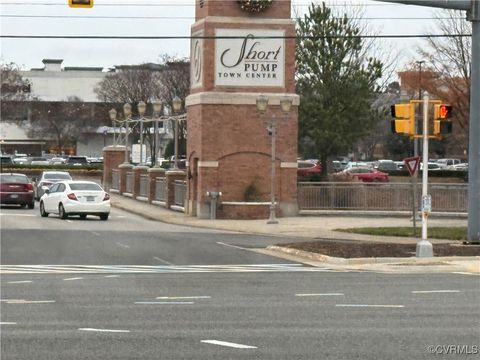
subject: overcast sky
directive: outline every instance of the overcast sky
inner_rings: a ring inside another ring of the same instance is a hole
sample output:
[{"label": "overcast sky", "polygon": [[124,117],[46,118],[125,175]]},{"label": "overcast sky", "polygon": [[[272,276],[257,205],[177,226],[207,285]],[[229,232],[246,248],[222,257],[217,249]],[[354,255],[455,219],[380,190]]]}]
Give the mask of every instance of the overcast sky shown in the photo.
[{"label": "overcast sky", "polygon": [[[6,35],[78,35],[117,36],[122,35],[155,36],[190,36],[190,27],[194,21],[194,0],[95,0],[95,6],[90,9],[72,9],[68,7],[68,0],[0,0],[1,8],[1,34]],[[43,67],[42,59],[64,59],[63,66],[111,67],[115,65],[136,64],[147,62],[158,62],[160,55],[167,53],[173,56],[189,56],[189,39],[149,40],[99,40],[31,39],[7,39],[1,38],[1,58],[3,62],[14,62],[26,69]],[[340,9],[345,3],[352,8],[363,6],[365,21],[381,35],[421,34],[434,27],[434,10],[430,8],[382,3],[369,0],[327,0],[326,4]],[[384,45],[392,47],[401,53],[403,63],[415,58],[415,52],[411,50],[414,40],[398,39],[394,40],[382,40]],[[310,1],[306,0],[292,0],[292,6],[300,12],[306,11]]]}]

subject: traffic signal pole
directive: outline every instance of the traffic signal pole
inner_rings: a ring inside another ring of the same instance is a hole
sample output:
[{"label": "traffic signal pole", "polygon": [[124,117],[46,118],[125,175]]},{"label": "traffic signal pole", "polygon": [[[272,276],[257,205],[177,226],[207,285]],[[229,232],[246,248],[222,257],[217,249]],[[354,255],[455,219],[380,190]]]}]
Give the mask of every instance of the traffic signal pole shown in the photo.
[{"label": "traffic signal pole", "polygon": [[428,240],[428,217],[431,210],[431,198],[428,192],[428,169],[429,147],[428,115],[429,96],[425,91],[423,98],[423,146],[422,161],[423,165],[422,176],[422,239],[416,244],[416,257],[433,257],[433,246]]},{"label": "traffic signal pole", "polygon": [[467,238],[469,242],[476,243],[480,243],[480,143],[480,63],[480,1],[478,0],[473,3],[471,12],[472,30],[472,54],[471,87],[470,110],[469,139],[469,198],[468,221],[468,233]]},{"label": "traffic signal pole", "polygon": [[469,131],[469,177],[468,200],[468,229],[467,238],[470,243],[480,243],[480,136],[480,0],[373,0],[376,1],[401,4],[433,7],[446,9],[463,10],[467,11],[467,20],[472,21],[472,52],[471,75],[470,108]]}]

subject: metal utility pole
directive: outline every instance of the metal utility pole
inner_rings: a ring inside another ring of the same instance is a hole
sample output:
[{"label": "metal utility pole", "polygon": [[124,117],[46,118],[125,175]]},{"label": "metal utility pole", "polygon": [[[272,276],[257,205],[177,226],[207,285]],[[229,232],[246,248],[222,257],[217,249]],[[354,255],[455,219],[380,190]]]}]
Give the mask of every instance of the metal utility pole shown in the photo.
[{"label": "metal utility pole", "polygon": [[468,231],[467,238],[470,243],[480,243],[480,100],[480,0],[373,0],[375,1],[440,8],[447,9],[462,10],[467,11],[467,20],[472,22],[472,51],[470,105],[469,134],[469,178],[468,201]]},{"label": "metal utility pole", "polygon": [[433,249],[432,245],[428,240],[428,236],[427,232],[428,226],[427,222],[429,213],[431,212],[431,198],[428,192],[428,169],[429,147],[428,117],[428,116],[429,95],[425,92],[423,100],[423,144],[422,161],[423,165],[422,176],[422,240],[416,244],[416,257],[433,257]]}]

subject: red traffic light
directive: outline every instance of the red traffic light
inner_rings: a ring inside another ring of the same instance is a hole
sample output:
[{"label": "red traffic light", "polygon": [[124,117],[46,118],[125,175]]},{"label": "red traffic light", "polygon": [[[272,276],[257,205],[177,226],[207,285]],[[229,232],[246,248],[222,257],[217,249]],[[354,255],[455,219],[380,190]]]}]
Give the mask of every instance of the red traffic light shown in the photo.
[{"label": "red traffic light", "polygon": [[434,118],[437,119],[443,120],[451,117],[452,115],[453,108],[451,105],[447,105],[441,104],[439,105],[435,105]]}]

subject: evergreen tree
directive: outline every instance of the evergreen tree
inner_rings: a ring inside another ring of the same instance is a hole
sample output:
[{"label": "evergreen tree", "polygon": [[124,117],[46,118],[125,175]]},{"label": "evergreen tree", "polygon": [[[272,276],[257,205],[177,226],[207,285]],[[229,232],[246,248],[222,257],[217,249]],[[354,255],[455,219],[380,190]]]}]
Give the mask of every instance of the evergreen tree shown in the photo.
[{"label": "evergreen tree", "polygon": [[363,48],[364,42],[360,36],[360,29],[345,15],[338,17],[334,16],[331,9],[323,5],[311,5],[307,14],[298,21],[297,34],[298,40],[296,56],[297,66],[297,92],[302,97],[299,110],[300,136],[300,144],[309,144],[322,163],[323,175],[327,176],[327,157],[346,153],[352,149],[358,140],[368,133],[375,124],[375,117],[371,115],[371,103],[375,96],[376,81],[382,76],[382,63],[376,59],[367,57]]}]

